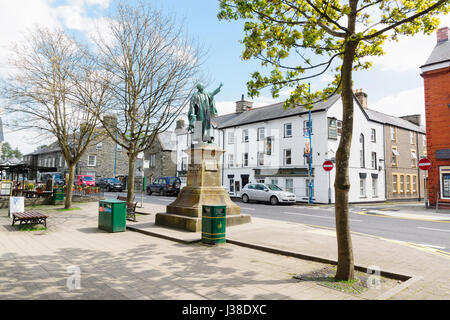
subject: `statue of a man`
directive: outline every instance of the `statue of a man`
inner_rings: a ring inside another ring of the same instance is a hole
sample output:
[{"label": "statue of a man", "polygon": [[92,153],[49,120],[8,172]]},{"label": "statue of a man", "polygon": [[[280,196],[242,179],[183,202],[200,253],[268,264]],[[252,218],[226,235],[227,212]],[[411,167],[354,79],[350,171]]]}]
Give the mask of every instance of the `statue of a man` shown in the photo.
[{"label": "statue of a man", "polygon": [[189,124],[188,131],[192,133],[194,130],[194,126],[197,121],[201,124],[202,128],[201,129],[202,142],[213,143],[214,137],[211,122],[211,117],[218,115],[217,110],[215,107],[214,97],[220,90],[223,85],[222,82],[217,89],[209,93],[204,91],[204,86],[202,83],[198,83],[197,86],[198,91],[193,94],[190,101],[190,106],[188,114]]}]

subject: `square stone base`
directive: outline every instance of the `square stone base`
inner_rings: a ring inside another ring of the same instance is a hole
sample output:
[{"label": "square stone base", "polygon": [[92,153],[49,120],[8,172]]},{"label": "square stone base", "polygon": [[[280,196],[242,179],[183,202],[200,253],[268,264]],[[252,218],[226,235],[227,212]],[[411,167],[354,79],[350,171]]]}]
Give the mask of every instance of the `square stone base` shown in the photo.
[{"label": "square stone base", "polygon": [[[187,216],[168,213],[157,213],[155,217],[155,224],[161,226],[169,227],[182,230],[194,232],[201,232],[202,228],[202,219],[197,217],[191,217]],[[251,222],[251,216],[246,214],[233,214],[235,215],[226,216],[226,223],[227,227]]]}]

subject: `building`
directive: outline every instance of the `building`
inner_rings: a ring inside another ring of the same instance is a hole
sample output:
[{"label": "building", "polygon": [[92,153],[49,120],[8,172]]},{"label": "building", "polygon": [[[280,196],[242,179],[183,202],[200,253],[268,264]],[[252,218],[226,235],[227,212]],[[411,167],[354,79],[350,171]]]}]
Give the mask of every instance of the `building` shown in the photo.
[{"label": "building", "polygon": [[[102,132],[101,134],[97,134],[97,138],[90,144],[77,164],[75,170],[75,175],[91,175],[97,178],[106,177],[126,177],[128,174],[128,158],[126,153],[121,146],[115,143],[115,141]],[[68,167],[57,142],[54,142],[50,146],[42,148],[24,156],[24,162],[31,165],[35,166],[51,168],[56,168],[56,172],[63,173],[68,173]],[[40,176],[30,178],[39,180]]]},{"label": "building", "polygon": [[150,183],[161,176],[176,176],[177,172],[176,157],[176,149],[177,145],[175,132],[171,131],[166,131],[158,134],[153,144],[144,154],[144,159],[148,160],[149,164],[149,168],[144,169],[144,173],[146,178],[146,182]]},{"label": "building", "polygon": [[[248,183],[261,182],[277,184],[284,189],[296,193],[298,201],[308,202],[310,194],[309,184],[312,183],[312,198],[315,203],[334,203],[334,187],[335,169],[328,173],[321,167],[325,160],[334,160],[342,129],[342,101],[338,94],[323,102],[316,102],[311,112],[311,124],[308,110],[302,106],[287,110],[283,109],[283,102],[259,108],[252,108],[252,103],[243,99],[236,102],[236,112],[215,118],[216,125],[215,140],[226,151],[223,157],[222,183],[232,196],[240,196],[242,187]],[[383,123],[370,120],[355,95],[354,126],[349,168],[351,188],[349,194],[349,202],[357,202],[385,201],[385,195],[384,152],[383,139]],[[178,156],[179,162],[178,173],[186,171],[187,155],[182,150],[189,146],[189,138],[184,131],[178,135],[178,141],[183,147],[178,146]],[[308,150],[312,156],[312,174],[309,178]],[[312,132],[311,146],[307,138],[309,126]],[[375,135],[375,142],[370,139]]]},{"label": "building", "polygon": [[[384,162],[386,178],[386,200],[410,200],[415,199],[419,200],[424,197],[425,181],[425,176],[423,171],[419,169],[418,164],[419,159],[427,156],[425,129],[421,124],[421,115],[413,115],[401,117],[396,117],[366,108],[365,111],[370,120],[381,123],[384,126],[382,136],[384,140],[378,142],[384,144]],[[376,142],[372,135],[370,138],[372,142]]]},{"label": "building", "polygon": [[437,30],[437,43],[424,65],[421,66],[421,75],[424,80],[426,129],[427,135],[428,157],[432,161],[432,166],[428,173],[428,197],[430,206],[435,206],[437,201],[440,203],[450,203],[450,51],[449,30],[448,26]]}]

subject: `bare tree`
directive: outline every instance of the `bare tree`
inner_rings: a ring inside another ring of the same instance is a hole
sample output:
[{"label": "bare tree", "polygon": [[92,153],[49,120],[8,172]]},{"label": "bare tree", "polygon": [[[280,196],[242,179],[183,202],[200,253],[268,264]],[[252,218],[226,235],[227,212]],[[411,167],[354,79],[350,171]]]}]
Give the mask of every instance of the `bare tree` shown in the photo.
[{"label": "bare tree", "polygon": [[197,75],[200,68],[203,50],[187,37],[182,26],[178,25],[173,17],[163,15],[160,11],[142,2],[134,7],[124,4],[119,4],[116,15],[110,17],[106,35],[98,35],[96,42],[101,66],[113,78],[110,90],[112,98],[109,113],[117,118],[117,125],[111,125],[109,117],[102,117],[101,121],[112,139],[126,150],[129,160],[127,201],[132,201],[134,197],[135,171],[137,155],[150,147],[158,134],[167,130],[181,113],[194,89]]},{"label": "bare tree", "polygon": [[4,83],[2,90],[2,95],[7,102],[5,110],[11,113],[19,113],[13,126],[17,129],[34,129],[40,133],[44,139],[56,138],[69,170],[69,178],[66,182],[66,191],[65,208],[70,208],[72,200],[72,187],[74,179],[75,167],[95,135],[98,120],[97,116],[107,100],[108,78],[96,70],[96,64],[86,48],[62,31],[38,28],[29,33],[23,41],[14,46],[11,62],[12,72]]}]

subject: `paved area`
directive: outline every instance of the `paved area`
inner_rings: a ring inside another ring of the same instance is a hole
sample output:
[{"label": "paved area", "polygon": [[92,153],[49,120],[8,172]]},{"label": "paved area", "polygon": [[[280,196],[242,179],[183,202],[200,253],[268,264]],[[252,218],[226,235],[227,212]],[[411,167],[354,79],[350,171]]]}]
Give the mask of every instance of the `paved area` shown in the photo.
[{"label": "paved area", "polygon": [[[324,268],[325,264],[251,249],[231,244],[212,247],[199,243],[183,244],[135,232],[107,233],[97,229],[97,203],[79,204],[82,210],[64,212],[49,210],[48,231],[17,231],[11,227],[5,211],[0,211],[0,299],[374,299],[388,292],[398,284],[388,280],[378,289],[372,289],[361,295],[355,296],[325,287],[313,282],[294,280],[292,276],[299,273],[306,273]],[[376,265],[385,270],[423,278],[395,295],[393,299],[450,299],[449,257],[396,243],[363,236],[353,235],[356,263],[363,266]],[[227,229],[229,238],[334,259],[336,243],[332,230],[314,228],[295,223],[281,222],[276,224],[270,220],[254,218],[253,223]],[[154,213],[162,208],[152,206],[145,209],[151,215],[140,215],[137,222],[128,225],[150,225]],[[81,289],[76,289],[78,269]]]}]

